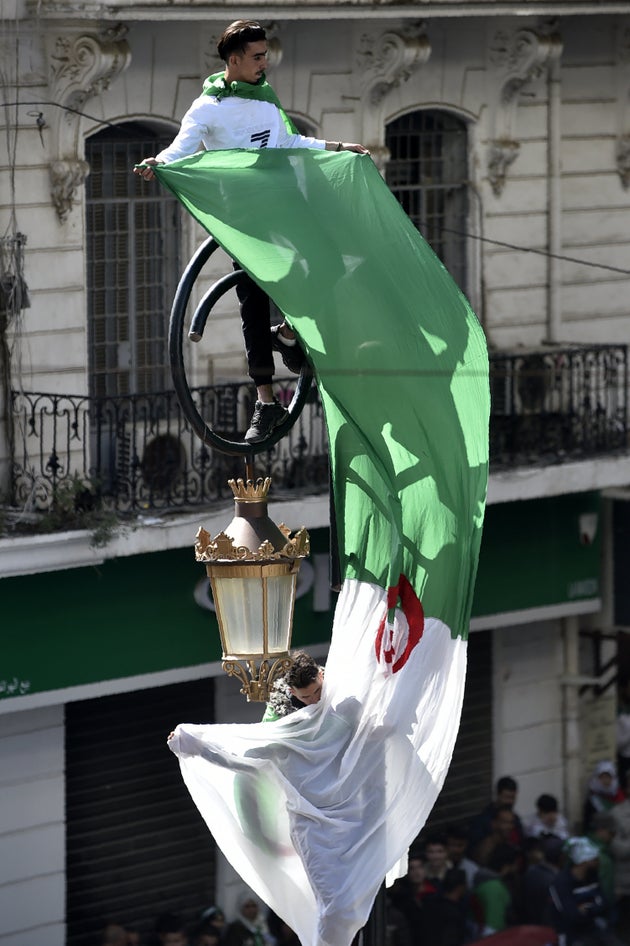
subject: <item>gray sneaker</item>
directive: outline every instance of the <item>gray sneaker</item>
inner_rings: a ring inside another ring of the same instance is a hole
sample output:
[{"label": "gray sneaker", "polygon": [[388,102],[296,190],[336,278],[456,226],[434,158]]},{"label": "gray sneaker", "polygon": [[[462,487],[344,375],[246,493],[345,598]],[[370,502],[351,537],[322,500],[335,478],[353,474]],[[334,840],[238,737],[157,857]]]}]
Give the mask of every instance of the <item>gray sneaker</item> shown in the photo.
[{"label": "gray sneaker", "polygon": [[276,398],[272,403],[264,403],[257,400],[249,429],[247,431],[244,438],[247,443],[257,443],[266,439],[272,431],[285,422],[289,416],[289,412],[281,406]]}]

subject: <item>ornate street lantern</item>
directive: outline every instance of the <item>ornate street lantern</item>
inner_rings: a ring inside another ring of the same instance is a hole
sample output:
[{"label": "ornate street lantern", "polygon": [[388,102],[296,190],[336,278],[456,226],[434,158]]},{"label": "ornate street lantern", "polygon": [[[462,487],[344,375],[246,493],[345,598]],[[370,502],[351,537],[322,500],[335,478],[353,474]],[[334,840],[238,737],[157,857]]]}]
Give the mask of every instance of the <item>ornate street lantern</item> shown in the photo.
[{"label": "ornate street lantern", "polygon": [[267,701],[273,680],[291,666],[289,651],[298,571],[303,558],[309,554],[309,534],[302,528],[291,538],[289,529],[272,521],[267,512],[267,499],[271,478],[256,480],[229,480],[235,499],[235,514],[231,523],[213,539],[205,529],[199,528],[195,549],[197,561],[204,562],[211,584],[223,651],[223,668],[228,675],[237,677],[243,685],[241,690],[249,701]]}]

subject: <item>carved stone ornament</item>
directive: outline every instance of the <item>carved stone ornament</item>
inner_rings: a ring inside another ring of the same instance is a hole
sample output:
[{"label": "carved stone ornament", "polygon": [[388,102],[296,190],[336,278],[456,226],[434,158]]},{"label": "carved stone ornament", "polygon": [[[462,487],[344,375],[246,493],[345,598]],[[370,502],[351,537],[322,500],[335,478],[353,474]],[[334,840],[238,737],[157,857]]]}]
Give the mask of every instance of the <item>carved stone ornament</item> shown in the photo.
[{"label": "carved stone ornament", "polygon": [[77,188],[82,186],[90,170],[89,165],[86,161],[79,159],[61,159],[52,162],[50,166],[51,190],[52,199],[60,222],[64,222],[72,209]]},{"label": "carved stone ornament", "polygon": [[520,149],[520,144],[512,140],[505,139],[492,141],[489,147],[487,173],[493,192],[497,197],[501,195],[505,184],[506,176],[508,167],[515,161]]},{"label": "carved stone ornament", "polygon": [[520,92],[527,83],[543,75],[549,64],[560,57],[562,50],[562,43],[558,34],[553,30],[520,29],[512,32],[500,31],[495,33],[488,47],[488,79],[490,114],[490,138],[488,154],[488,174],[494,194],[500,195],[504,187],[507,167],[516,159],[520,147],[516,133],[516,116]]},{"label": "carved stone ornament", "polygon": [[120,24],[99,35],[87,34],[73,36],[63,35],[56,37],[51,58],[52,79],[51,84],[59,102],[66,106],[79,109],[89,98],[106,90],[113,79],[126,69],[130,61],[130,50],[125,38],[127,29]]},{"label": "carved stone ornament", "polygon": [[66,32],[51,38],[52,46],[49,57],[51,64],[50,87],[51,95],[58,106],[53,127],[53,155],[50,168],[52,187],[52,197],[60,222],[65,221],[73,206],[77,189],[82,185],[88,171],[79,149],[82,145],[80,131],[83,107],[89,99],[101,94],[110,86],[111,82],[128,67],[131,56],[126,38],[127,28],[119,24],[96,34]]},{"label": "carved stone ornament", "polygon": [[357,73],[360,82],[361,116],[360,140],[368,148],[381,174],[384,174],[390,154],[385,144],[387,95],[394,89],[407,82],[414,72],[430,59],[431,47],[423,22],[408,23],[396,31],[388,31],[378,34],[370,32],[361,35],[356,58],[358,67]]},{"label": "carved stone ornament", "polygon": [[627,190],[630,186],[630,134],[626,134],[617,139],[616,158],[617,170],[620,177],[623,188]]},{"label": "carved stone ornament", "polygon": [[363,72],[362,83],[365,90],[364,99],[372,105],[379,105],[390,90],[405,82],[419,66],[427,62],[431,52],[431,45],[425,33],[423,24],[410,25],[400,32],[388,31],[376,36],[372,34],[364,34],[361,38],[358,56],[358,63]]}]

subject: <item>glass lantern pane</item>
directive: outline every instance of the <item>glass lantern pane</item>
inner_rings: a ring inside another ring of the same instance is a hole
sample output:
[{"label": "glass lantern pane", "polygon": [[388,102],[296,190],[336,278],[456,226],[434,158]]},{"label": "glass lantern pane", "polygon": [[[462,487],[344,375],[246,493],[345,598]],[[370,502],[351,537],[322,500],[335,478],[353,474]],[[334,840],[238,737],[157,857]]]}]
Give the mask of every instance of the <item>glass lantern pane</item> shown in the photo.
[{"label": "glass lantern pane", "polygon": [[263,598],[260,578],[232,578],[215,580],[214,594],[216,606],[222,615],[226,655],[253,654],[262,652],[263,640]]},{"label": "glass lantern pane", "polygon": [[296,576],[290,574],[267,579],[267,620],[269,653],[280,653],[285,652],[289,649],[294,596],[295,592]]}]

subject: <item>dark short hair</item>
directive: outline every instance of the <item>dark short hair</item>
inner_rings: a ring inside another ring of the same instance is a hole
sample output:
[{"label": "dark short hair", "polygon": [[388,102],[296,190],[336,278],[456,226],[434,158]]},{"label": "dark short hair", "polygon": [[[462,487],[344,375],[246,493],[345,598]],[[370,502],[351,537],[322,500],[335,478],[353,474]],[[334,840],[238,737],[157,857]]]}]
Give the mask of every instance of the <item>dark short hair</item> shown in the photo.
[{"label": "dark short hair", "polygon": [[540,839],[545,861],[555,866],[559,866],[563,860],[564,854],[563,846],[564,842],[559,838],[553,836]]},{"label": "dark short hair", "polygon": [[408,864],[412,861],[420,861],[426,865],[426,856],[423,850],[417,848],[411,849],[408,854]]},{"label": "dark short hair", "polygon": [[514,778],[508,776],[504,776],[499,778],[496,784],[496,794],[498,794],[504,790],[517,792],[518,788],[517,783]]},{"label": "dark short hair", "polygon": [[468,831],[463,825],[452,824],[447,827],[445,832],[447,840],[450,839],[455,839],[463,841],[468,841],[470,836]]},{"label": "dark short hair", "polygon": [[243,19],[232,22],[224,31],[217,42],[217,50],[220,57],[223,61],[227,62],[230,55],[235,52],[244,53],[248,43],[261,41],[266,39],[265,29],[256,21]]},{"label": "dark short hair", "polygon": [[285,680],[288,686],[297,689],[301,689],[310,685],[317,677],[320,671],[319,665],[310,655],[302,651],[298,651],[292,655],[293,663],[285,675]]},{"label": "dark short hair", "polygon": [[500,844],[492,852],[488,859],[488,868],[499,873],[503,867],[516,863],[520,856],[518,850],[510,845],[504,844]]},{"label": "dark short hair", "polygon": [[441,883],[442,893],[446,894],[453,891],[462,886],[467,887],[467,878],[464,870],[457,868],[449,868],[446,872]]},{"label": "dark short hair", "polygon": [[155,923],[155,932],[159,934],[174,933],[178,933],[184,931],[184,923],[182,917],[174,913],[166,912],[168,913],[163,913],[158,916]]},{"label": "dark short hair", "polygon": [[433,832],[427,836],[424,840],[424,847],[425,851],[429,846],[434,845],[439,845],[445,847],[447,846],[447,840],[446,835],[440,832]]},{"label": "dark short hair", "polygon": [[558,812],[558,803],[556,798],[549,794],[541,794],[536,801],[536,807],[538,811],[545,813]]}]

